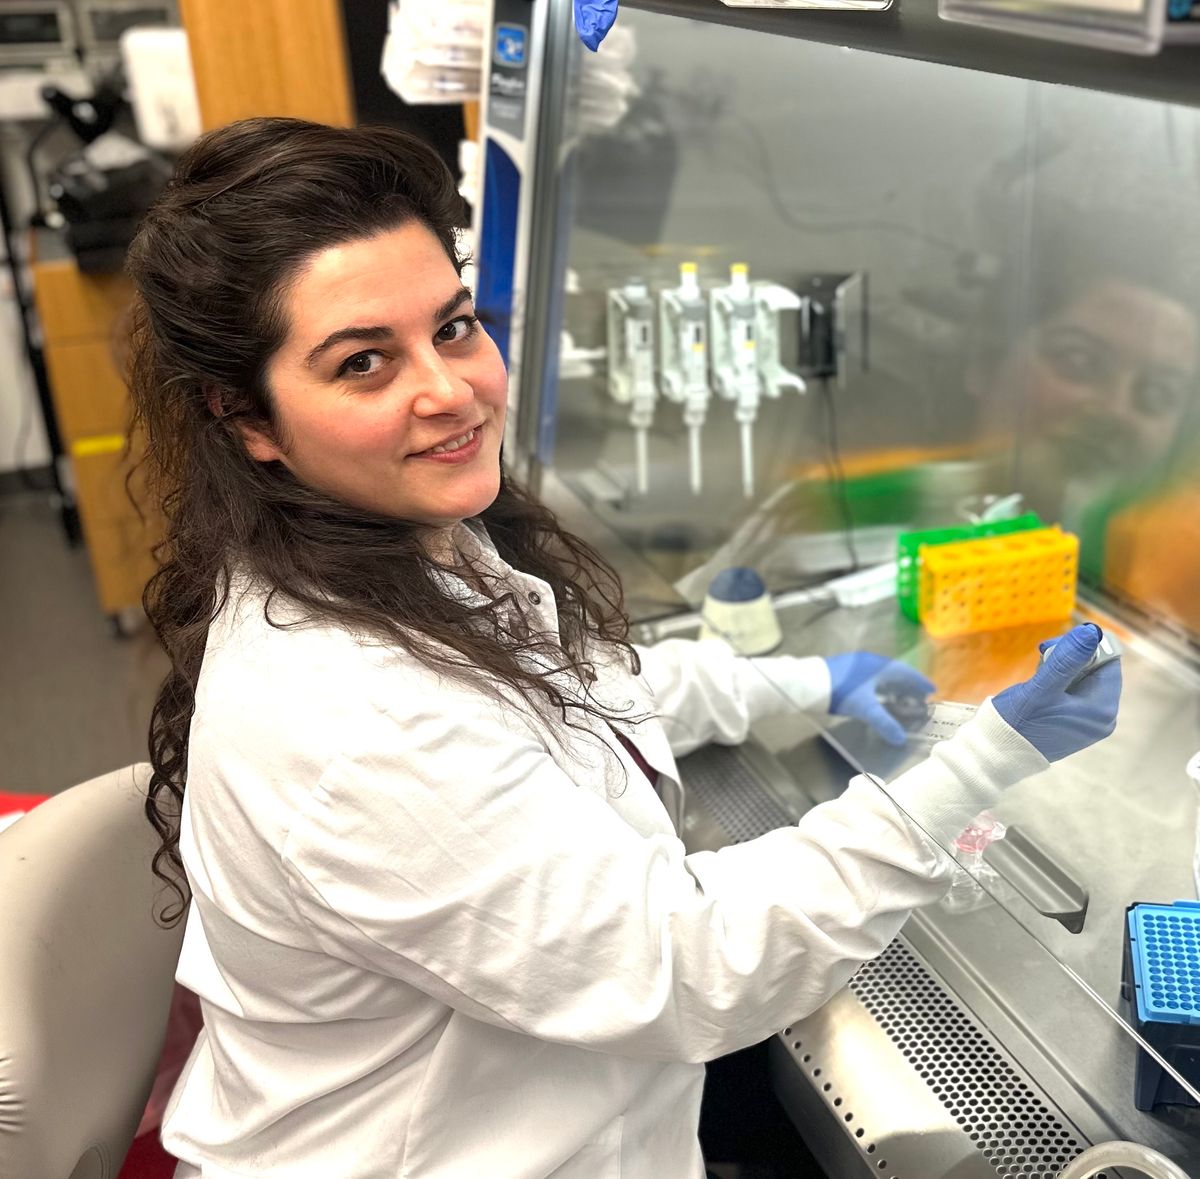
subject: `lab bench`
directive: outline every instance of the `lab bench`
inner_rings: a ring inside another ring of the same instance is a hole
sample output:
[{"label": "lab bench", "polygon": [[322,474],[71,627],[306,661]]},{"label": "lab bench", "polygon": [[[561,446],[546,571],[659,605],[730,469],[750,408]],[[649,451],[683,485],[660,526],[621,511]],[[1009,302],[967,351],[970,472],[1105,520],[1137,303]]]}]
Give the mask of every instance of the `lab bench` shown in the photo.
[{"label": "lab bench", "polygon": [[[914,913],[892,945],[819,1010],[782,1029],[770,1046],[772,1081],[779,1099],[831,1179],[857,1177],[991,1179],[998,1175],[1051,1179],[1089,1144],[1124,1138],[1154,1147],[1189,1171],[1200,1174],[1200,1110],[1175,1105],[1139,1113],[1132,1101],[1138,1045],[1117,1013],[1125,909],[1131,902],[1191,898],[1196,799],[1182,768],[1200,744],[1200,681],[1192,667],[1100,612],[1086,612],[1124,637],[1124,690],[1119,726],[1110,739],[1009,790],[993,811],[1086,899],[1085,913],[1057,922],[1003,878],[989,887],[998,900],[960,914],[935,905]],[[922,757],[920,749],[898,754],[846,721],[791,715],[760,722],[744,747],[703,749],[680,762],[685,786],[683,833],[690,850],[714,849],[793,821],[813,806],[837,795],[861,765],[887,779]],[[817,654],[863,648],[896,655],[929,673],[947,697],[953,680],[968,705],[1034,670],[1037,629],[1016,635],[1025,645],[1017,656],[1012,632],[974,636],[948,665],[946,651],[899,615],[894,599],[852,609],[833,606],[818,595],[798,595],[800,603],[779,609],[786,653]],[[687,625],[679,619],[640,627],[640,637],[653,640]],[[855,766],[834,745],[854,752]]]}]

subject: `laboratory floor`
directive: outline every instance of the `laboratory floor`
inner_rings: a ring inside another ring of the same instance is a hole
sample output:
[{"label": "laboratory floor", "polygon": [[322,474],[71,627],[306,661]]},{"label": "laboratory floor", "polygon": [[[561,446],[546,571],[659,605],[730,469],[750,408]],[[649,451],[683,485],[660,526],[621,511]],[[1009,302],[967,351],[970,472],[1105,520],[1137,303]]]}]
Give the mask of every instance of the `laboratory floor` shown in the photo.
[{"label": "laboratory floor", "polygon": [[67,547],[57,512],[44,492],[15,492],[0,496],[0,791],[51,794],[98,774],[145,757],[148,721],[154,695],[168,664],[147,630],[130,638],[116,638],[96,598],[85,549]]},{"label": "laboratory floor", "polygon": [[700,1139],[711,1179],[828,1179],[804,1143],[774,1095],[769,1078],[767,1047],[765,1042],[709,1062],[700,1121]]}]

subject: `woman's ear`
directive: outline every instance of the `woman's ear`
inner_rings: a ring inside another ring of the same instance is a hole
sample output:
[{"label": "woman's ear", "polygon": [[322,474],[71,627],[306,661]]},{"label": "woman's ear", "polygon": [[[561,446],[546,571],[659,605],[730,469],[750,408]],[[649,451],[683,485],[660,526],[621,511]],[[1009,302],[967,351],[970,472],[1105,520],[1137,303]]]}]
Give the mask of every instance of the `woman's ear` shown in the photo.
[{"label": "woman's ear", "polygon": [[[269,435],[240,418],[234,424],[240,434],[248,454],[257,461],[263,462],[280,461],[283,457],[283,451]],[[219,390],[214,387],[205,392],[207,406],[212,415],[219,420],[228,416]]]},{"label": "woman's ear", "polygon": [[279,445],[264,432],[244,421],[238,421],[237,426],[241,435],[248,454],[254,459],[261,462],[282,461],[284,457],[283,452]]}]

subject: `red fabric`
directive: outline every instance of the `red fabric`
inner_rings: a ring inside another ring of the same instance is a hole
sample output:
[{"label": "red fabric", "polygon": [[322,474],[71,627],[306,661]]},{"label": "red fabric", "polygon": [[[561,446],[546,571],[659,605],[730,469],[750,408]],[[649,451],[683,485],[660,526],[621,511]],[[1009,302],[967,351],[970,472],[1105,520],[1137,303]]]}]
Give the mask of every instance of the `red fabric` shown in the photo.
[{"label": "red fabric", "polygon": [[188,989],[176,984],[173,991],[165,1032],[163,1046],[153,1087],[140,1123],[136,1132],[139,1136],[155,1130],[160,1126],[172,1091],[184,1067],[203,1025],[202,1015],[198,997]]},{"label": "red fabric", "polygon": [[625,749],[653,786],[657,787],[657,772],[653,769],[633,743],[624,735],[614,729],[614,733]]},{"label": "red fabric", "polygon": [[25,794],[0,792],[0,814],[16,812],[27,812],[40,803],[46,800],[47,796],[36,794]]},{"label": "red fabric", "polygon": [[162,1148],[157,1129],[135,1139],[126,1157],[117,1179],[172,1179],[177,1161]]}]

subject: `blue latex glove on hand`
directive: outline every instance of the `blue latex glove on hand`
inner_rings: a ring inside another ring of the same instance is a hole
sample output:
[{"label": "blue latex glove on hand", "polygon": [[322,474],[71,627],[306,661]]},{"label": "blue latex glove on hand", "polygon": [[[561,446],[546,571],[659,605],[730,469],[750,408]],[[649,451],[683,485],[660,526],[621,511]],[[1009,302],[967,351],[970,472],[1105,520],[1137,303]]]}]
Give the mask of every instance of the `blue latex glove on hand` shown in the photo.
[{"label": "blue latex glove on hand", "polygon": [[1041,652],[1054,643],[1055,648],[1030,680],[1005,689],[993,698],[993,705],[1003,720],[1034,746],[1050,762],[1058,761],[1110,735],[1115,726],[1122,683],[1120,660],[1114,660],[1089,673],[1074,686],[1070,686],[1097,650],[1102,634],[1099,627],[1089,623],[1077,626],[1060,638],[1040,644]]},{"label": "blue latex glove on hand", "polygon": [[902,746],[907,740],[905,729],[880,700],[880,695],[915,696],[922,700],[934,690],[934,684],[921,674],[905,664],[874,653],[861,651],[825,657],[831,679],[830,712],[835,715],[854,717],[863,721],[891,745]]},{"label": "blue latex glove on hand", "polygon": [[619,0],[574,0],[574,13],[576,29],[585,46],[595,52],[615,22]]}]

